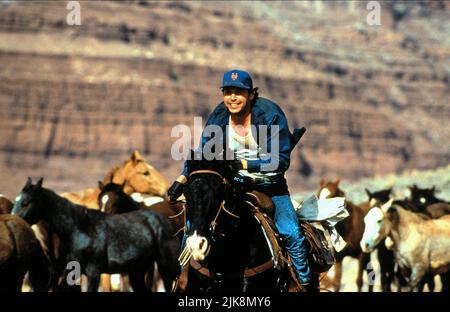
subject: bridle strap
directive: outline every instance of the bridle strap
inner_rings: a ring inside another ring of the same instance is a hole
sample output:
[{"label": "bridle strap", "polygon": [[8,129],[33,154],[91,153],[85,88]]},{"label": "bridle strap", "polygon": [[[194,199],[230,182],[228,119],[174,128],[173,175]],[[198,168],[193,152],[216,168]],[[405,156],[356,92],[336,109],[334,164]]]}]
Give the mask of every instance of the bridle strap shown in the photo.
[{"label": "bridle strap", "polygon": [[[231,212],[227,209],[225,207],[225,201],[222,201],[222,202],[218,211],[215,217],[211,223],[211,226],[214,228],[217,223],[216,222],[219,215],[222,210],[233,217],[237,218],[241,218],[235,214]],[[204,173],[209,174],[214,174],[221,178],[223,182],[223,183],[227,184],[228,182],[221,174],[213,170],[198,170],[191,172],[188,176],[188,178],[192,176],[192,175]]]}]

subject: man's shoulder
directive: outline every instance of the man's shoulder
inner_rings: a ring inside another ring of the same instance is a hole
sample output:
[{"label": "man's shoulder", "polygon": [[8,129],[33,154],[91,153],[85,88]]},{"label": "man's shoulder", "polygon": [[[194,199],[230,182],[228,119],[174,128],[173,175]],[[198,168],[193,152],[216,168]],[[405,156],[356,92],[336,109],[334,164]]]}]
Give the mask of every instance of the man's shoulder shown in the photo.
[{"label": "man's shoulder", "polygon": [[225,102],[220,102],[212,111],[209,115],[208,119],[211,120],[213,120],[215,122],[219,119],[227,119],[229,114],[229,113],[224,103]]},{"label": "man's shoulder", "polygon": [[264,114],[269,116],[273,116],[278,115],[284,117],[285,117],[285,115],[283,111],[279,105],[273,101],[269,99],[261,97],[258,97],[258,98],[255,104],[255,108],[259,114]]}]

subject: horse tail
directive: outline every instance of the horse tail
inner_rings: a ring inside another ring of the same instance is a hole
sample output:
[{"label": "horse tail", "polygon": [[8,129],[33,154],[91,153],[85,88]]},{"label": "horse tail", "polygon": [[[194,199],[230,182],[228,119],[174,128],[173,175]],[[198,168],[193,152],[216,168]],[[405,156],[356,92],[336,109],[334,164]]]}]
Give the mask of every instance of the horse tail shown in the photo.
[{"label": "horse tail", "polygon": [[178,276],[180,272],[180,267],[178,263],[178,257],[180,246],[180,242],[178,237],[174,236],[175,232],[172,225],[166,217],[158,213],[154,213],[158,215],[159,223],[155,234],[156,250],[158,251],[156,255],[156,262],[158,266],[158,270],[163,280],[166,291],[172,291],[172,284]]}]

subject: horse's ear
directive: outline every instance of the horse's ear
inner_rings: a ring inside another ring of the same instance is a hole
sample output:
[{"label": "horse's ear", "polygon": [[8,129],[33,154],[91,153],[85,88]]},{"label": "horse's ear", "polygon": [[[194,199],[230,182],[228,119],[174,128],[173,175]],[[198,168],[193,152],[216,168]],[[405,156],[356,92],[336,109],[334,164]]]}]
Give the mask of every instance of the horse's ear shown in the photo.
[{"label": "horse's ear", "polygon": [[325,181],[323,177],[322,177],[320,181],[320,186],[323,186],[325,183]]},{"label": "horse's ear", "polygon": [[335,180],[335,185],[338,186],[340,182],[340,178],[337,178],[336,182]]},{"label": "horse's ear", "polygon": [[25,184],[24,188],[28,187],[32,185],[32,181],[30,177],[28,177],[27,180],[26,184]]},{"label": "horse's ear", "polygon": [[104,186],[105,186],[102,181],[98,181],[98,186],[100,190],[103,190]]},{"label": "horse's ear", "polygon": [[434,194],[436,190],[436,186],[434,186],[431,188],[431,192]]},{"label": "horse's ear", "polygon": [[391,207],[394,200],[392,197],[390,200],[381,206],[381,210],[386,213],[390,207]]},{"label": "horse's ear", "polygon": [[43,178],[44,177],[41,177],[36,184],[37,189],[38,188],[42,188]]},{"label": "horse's ear", "polygon": [[122,190],[124,190],[127,182],[125,181],[123,181],[123,182],[120,186]]},{"label": "horse's ear", "polygon": [[134,164],[135,162],[136,164],[136,162],[144,160],[141,155],[136,149],[132,154],[130,158]]},{"label": "horse's ear", "polygon": [[365,190],[366,193],[369,197],[370,199],[372,196],[372,194],[366,187]]}]

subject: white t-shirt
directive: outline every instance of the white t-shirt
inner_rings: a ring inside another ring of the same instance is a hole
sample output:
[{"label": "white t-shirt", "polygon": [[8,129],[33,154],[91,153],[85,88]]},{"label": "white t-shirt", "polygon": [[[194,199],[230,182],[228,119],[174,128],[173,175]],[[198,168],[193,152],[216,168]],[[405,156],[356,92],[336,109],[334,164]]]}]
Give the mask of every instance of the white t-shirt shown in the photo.
[{"label": "white t-shirt", "polygon": [[[244,136],[239,135],[234,129],[231,123],[231,115],[230,117],[227,129],[227,133],[228,145],[230,149],[234,151],[238,160],[246,159],[247,160],[256,160],[266,155],[258,145],[256,141],[253,136],[252,131],[248,131],[248,133]],[[248,172],[248,170],[243,169],[238,171],[238,175],[246,177],[255,178],[268,178],[270,179],[280,175],[280,173],[272,172]]]}]

